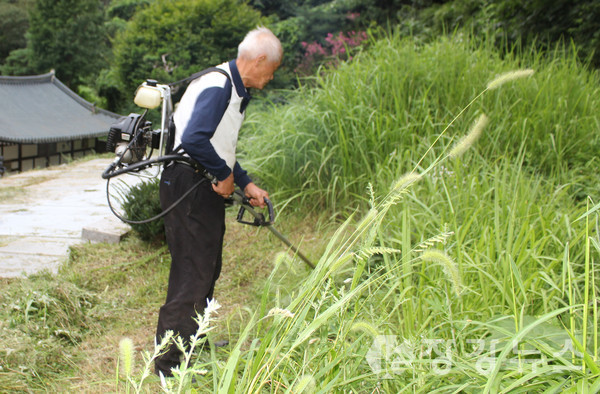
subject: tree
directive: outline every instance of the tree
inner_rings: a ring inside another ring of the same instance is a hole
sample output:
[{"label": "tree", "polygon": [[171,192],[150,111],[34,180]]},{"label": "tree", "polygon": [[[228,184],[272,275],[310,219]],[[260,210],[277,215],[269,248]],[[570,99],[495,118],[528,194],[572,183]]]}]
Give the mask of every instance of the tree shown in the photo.
[{"label": "tree", "polygon": [[28,47],[30,51],[30,57],[29,62],[38,73],[43,73],[54,69],[58,78],[72,88],[83,82],[85,78],[99,71],[106,63],[107,42],[104,30],[104,14],[102,3],[97,0],[37,0],[30,14],[30,29],[28,33]]},{"label": "tree", "polygon": [[523,2],[515,0],[507,0],[496,5],[496,11],[499,21],[499,26],[506,34],[510,43],[519,42],[525,45],[533,44],[543,49],[552,47],[558,42],[569,43],[570,39],[580,48],[582,58],[589,58],[596,67],[600,67],[600,3],[596,0],[535,0]]},{"label": "tree", "polygon": [[109,5],[107,11],[109,18],[119,18],[123,20],[130,20],[134,16],[138,9],[145,7],[151,3],[151,0],[112,0]]},{"label": "tree", "polygon": [[283,20],[297,15],[298,8],[311,8],[318,5],[331,2],[331,0],[289,0],[285,1],[277,0],[250,0],[248,4],[259,11],[264,15],[276,15],[279,19]]},{"label": "tree", "polygon": [[172,82],[186,77],[204,68],[235,58],[238,45],[248,31],[257,26],[261,20],[260,13],[242,2],[235,0],[157,0],[143,9],[138,11],[131,20],[123,33],[118,35],[115,41],[115,70],[127,92],[132,92],[140,83],[149,78],[155,79],[161,82]]},{"label": "tree", "polygon": [[321,60],[313,54],[312,49],[317,48],[321,51],[325,47],[331,44],[332,37],[339,37],[346,34],[354,35],[365,29],[362,16],[358,11],[366,0],[356,1],[329,1],[315,0],[302,2],[294,0],[290,3],[280,4],[279,8],[265,7],[269,4],[277,4],[277,2],[261,0],[253,3],[260,3],[266,12],[277,12],[279,16],[284,14],[279,11],[284,9],[292,16],[282,20],[274,25],[273,31],[281,39],[285,54],[281,68],[277,73],[271,85],[275,87],[284,87],[289,88],[295,86],[297,82],[297,71],[304,75],[313,73],[320,64],[320,60],[327,61],[331,60],[328,55],[336,55],[327,49],[327,54],[323,51]]},{"label": "tree", "polygon": [[[538,50],[552,50],[560,44],[565,45],[576,44],[580,58],[585,61],[591,61],[591,66],[600,67],[600,3],[596,0],[532,0],[528,1],[514,0],[463,0],[439,1],[435,0],[429,7],[421,8],[411,16],[415,20],[410,20],[411,34],[418,34],[417,27],[422,31],[428,31],[431,36],[465,27],[477,32],[482,36],[495,37],[499,49],[512,48],[516,46],[523,48],[534,47]],[[421,0],[421,3],[425,4],[431,0]]]},{"label": "tree", "polygon": [[27,48],[22,48],[16,49],[10,52],[9,56],[5,59],[4,63],[0,69],[2,75],[32,75],[37,72],[31,67],[29,63],[29,59],[32,58],[31,51]]},{"label": "tree", "polygon": [[28,16],[25,7],[14,3],[0,2],[0,63],[3,63],[11,51],[25,47],[26,43],[25,34],[28,28]]},{"label": "tree", "polygon": [[125,30],[127,23],[135,14],[139,10],[147,6],[151,3],[151,0],[112,0],[106,9],[107,19],[105,25],[107,33],[111,40],[113,40],[119,32]]}]

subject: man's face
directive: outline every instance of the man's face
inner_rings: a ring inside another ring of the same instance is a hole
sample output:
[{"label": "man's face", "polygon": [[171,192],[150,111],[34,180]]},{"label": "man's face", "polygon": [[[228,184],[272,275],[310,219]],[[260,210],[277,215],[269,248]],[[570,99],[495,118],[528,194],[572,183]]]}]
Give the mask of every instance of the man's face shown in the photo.
[{"label": "man's face", "polygon": [[265,58],[260,58],[256,63],[253,71],[252,86],[247,86],[249,87],[259,89],[263,89],[273,78],[275,72],[280,65],[279,61],[275,62],[269,61]]}]

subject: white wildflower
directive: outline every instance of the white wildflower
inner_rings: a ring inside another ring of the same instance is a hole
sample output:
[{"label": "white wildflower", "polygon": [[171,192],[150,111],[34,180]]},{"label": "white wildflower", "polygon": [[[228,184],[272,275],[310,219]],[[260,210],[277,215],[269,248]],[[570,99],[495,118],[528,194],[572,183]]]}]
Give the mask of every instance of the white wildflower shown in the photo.
[{"label": "white wildflower", "polygon": [[204,315],[208,317],[212,316],[213,314],[217,314],[217,310],[221,308],[221,306],[217,300],[213,298],[212,300],[207,299],[207,305],[204,311]]}]

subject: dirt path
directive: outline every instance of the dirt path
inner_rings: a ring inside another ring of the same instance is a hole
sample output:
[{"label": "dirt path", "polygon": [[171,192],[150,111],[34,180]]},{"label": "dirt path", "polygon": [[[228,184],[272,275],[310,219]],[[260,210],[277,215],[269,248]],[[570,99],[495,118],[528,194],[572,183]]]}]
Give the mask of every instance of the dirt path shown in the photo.
[{"label": "dirt path", "polygon": [[115,226],[124,225],[114,218],[107,205],[105,192],[106,182],[100,175],[112,160],[108,158],[100,158],[7,176],[0,178],[0,277],[13,277],[45,270],[55,272],[59,266],[68,256],[69,246],[86,241],[82,239],[82,228],[105,220]]}]

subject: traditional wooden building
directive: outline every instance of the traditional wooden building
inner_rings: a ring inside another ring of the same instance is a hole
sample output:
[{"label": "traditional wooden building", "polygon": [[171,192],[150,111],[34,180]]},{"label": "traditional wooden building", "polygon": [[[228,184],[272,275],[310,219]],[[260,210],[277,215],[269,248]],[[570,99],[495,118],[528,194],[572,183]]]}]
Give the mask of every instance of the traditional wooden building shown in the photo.
[{"label": "traditional wooden building", "polygon": [[69,158],[77,158],[92,152],[104,151],[104,140],[111,125],[120,115],[98,108],[77,95],[57,79],[53,71],[44,75],[20,77],[0,76],[0,156],[7,173],[60,164]]}]

